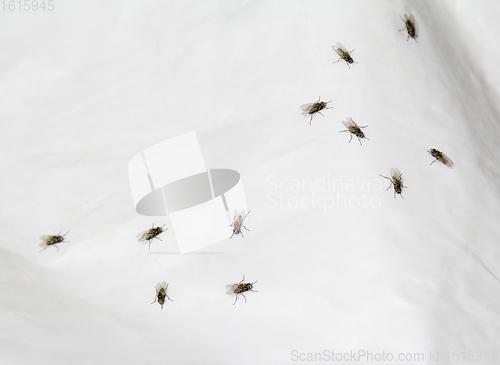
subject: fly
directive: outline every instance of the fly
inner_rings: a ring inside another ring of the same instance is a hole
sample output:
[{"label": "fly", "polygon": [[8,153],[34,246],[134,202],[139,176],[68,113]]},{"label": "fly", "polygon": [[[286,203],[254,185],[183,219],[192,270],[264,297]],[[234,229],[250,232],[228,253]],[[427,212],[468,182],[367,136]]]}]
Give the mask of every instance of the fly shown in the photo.
[{"label": "fly", "polygon": [[332,46],[332,47],[340,57],[338,61],[332,62],[335,63],[339,62],[341,59],[345,60],[349,68],[350,68],[349,64],[356,63],[352,58],[350,54],[350,53],[354,52],[354,48],[352,51],[348,51],[342,44],[337,42],[335,46]]},{"label": "fly", "polygon": [[157,236],[169,228],[163,229],[164,225],[160,227],[155,228],[153,223],[153,227],[138,234],[136,238],[138,239],[138,242],[149,241],[149,250],[150,248],[152,238],[156,238],[162,241],[158,236],[157,238]]},{"label": "fly", "polygon": [[329,102],[320,101],[319,97],[318,101],[311,103],[305,104],[300,107],[303,111],[301,114],[305,116],[311,115],[310,116],[310,124],[311,126],[313,116],[317,113],[322,114],[320,115],[324,116],[321,112],[321,110],[327,109],[331,109],[333,107],[327,107],[327,104],[331,102],[333,100],[327,101]]},{"label": "fly", "polygon": [[230,238],[232,238],[236,233],[236,235],[241,234],[243,238],[244,237],[241,229],[242,227],[246,229],[247,231],[251,231],[245,227],[243,223],[244,219],[248,216],[249,212],[245,215],[245,211],[243,210],[238,214],[237,210],[234,210],[233,223],[229,226],[233,226],[233,233]]},{"label": "fly", "polygon": [[396,167],[395,169],[391,168],[390,173],[391,171],[391,178],[384,176],[379,174],[380,176],[390,180],[391,184],[387,189],[386,188],[386,192],[391,186],[391,185],[394,186],[394,198],[396,198],[396,194],[398,194],[402,197],[402,189],[407,187],[403,185],[402,179],[402,175],[398,169]]},{"label": "fly", "polygon": [[437,161],[443,162],[442,163],[451,168],[453,168],[454,164],[454,162],[446,155],[440,151],[436,149],[433,148],[430,150],[427,151],[436,159],[433,161],[432,161],[430,165]]},{"label": "fly", "polygon": [[405,23],[405,27],[399,30],[400,31],[404,31],[402,30],[406,29],[408,33],[407,42],[409,39],[409,37],[411,37],[416,41],[417,36],[416,31],[416,27],[415,20],[413,15],[407,16],[407,14],[404,14],[404,19],[401,17]]},{"label": "fly", "polygon": [[156,290],[156,294],[155,301],[150,304],[154,304],[157,300],[160,305],[162,310],[165,302],[165,298],[166,298],[171,301],[174,301],[169,298],[169,297],[167,293],[168,284],[164,280],[162,283],[158,282],[156,286],[155,285]]},{"label": "fly", "polygon": [[235,304],[237,300],[239,295],[242,295],[245,299],[245,304],[246,302],[246,298],[244,294],[242,293],[249,291],[256,292],[258,291],[253,290],[253,285],[258,281],[256,281],[252,283],[244,283],[244,275],[243,278],[239,283],[235,283],[227,285],[226,288],[229,289],[226,293],[230,295],[231,295],[235,294],[236,296],[235,300],[233,304],[234,305]]},{"label": "fly", "polygon": [[63,241],[64,241],[64,237],[69,231],[62,235],[60,235],[60,233],[57,235],[45,235],[40,237],[40,238],[43,242],[38,245],[43,246],[45,246],[40,252],[45,250],[48,246],[54,246],[57,250],[58,252],[58,247],[55,245],[57,244]]},{"label": "fly", "polygon": [[351,137],[348,143],[350,143],[352,139],[352,136],[355,135],[358,139],[360,143],[360,145],[362,145],[361,140],[361,138],[365,138],[365,139],[369,140],[364,134],[361,130],[361,128],[365,128],[368,126],[359,126],[352,120],[353,119],[349,117],[345,119],[347,120],[341,122],[349,129],[342,131],[338,131],[341,132],[350,132],[350,137]]}]

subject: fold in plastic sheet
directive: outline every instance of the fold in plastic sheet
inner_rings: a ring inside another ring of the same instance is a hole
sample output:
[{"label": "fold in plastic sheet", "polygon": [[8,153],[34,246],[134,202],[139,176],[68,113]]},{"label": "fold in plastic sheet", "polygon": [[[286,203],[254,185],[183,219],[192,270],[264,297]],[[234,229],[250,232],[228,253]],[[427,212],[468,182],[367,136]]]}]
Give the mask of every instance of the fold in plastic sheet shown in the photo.
[{"label": "fold in plastic sheet", "polygon": [[181,253],[185,253],[206,247],[229,237],[231,231],[229,227],[232,215],[228,212],[247,210],[246,200],[242,181],[239,173],[233,170],[225,169],[213,169],[207,170],[195,132],[191,132],[158,143],[146,149],[132,158],[129,164],[129,177],[132,197],[136,210],[139,214],[151,216],[164,216],[169,214]]}]

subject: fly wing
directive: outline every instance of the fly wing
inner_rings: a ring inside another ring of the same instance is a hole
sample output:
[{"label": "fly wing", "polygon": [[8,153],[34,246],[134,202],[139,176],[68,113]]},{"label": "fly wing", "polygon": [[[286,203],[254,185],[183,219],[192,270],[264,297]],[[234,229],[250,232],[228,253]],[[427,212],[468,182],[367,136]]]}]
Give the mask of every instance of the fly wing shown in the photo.
[{"label": "fly wing", "polygon": [[418,24],[417,24],[413,15],[410,15],[409,19],[413,26],[415,33],[416,38],[418,35],[419,30],[418,28]]},{"label": "fly wing", "polygon": [[415,20],[413,14],[412,14],[408,17],[407,21],[408,19],[414,26],[415,24]]},{"label": "fly wing", "polygon": [[244,224],[243,223],[246,217],[247,217],[250,212],[246,213],[243,209],[238,217],[238,222],[240,226]]},{"label": "fly wing", "polygon": [[340,50],[345,53],[348,53],[347,49],[340,43],[338,41],[336,44],[336,47]]},{"label": "fly wing", "polygon": [[301,106],[300,107],[301,109],[305,111],[306,110],[310,109],[314,103],[314,102],[312,103],[308,103]]},{"label": "fly wing", "polygon": [[156,290],[159,291],[161,289],[166,289],[166,282],[164,281],[162,282],[158,282],[156,286]]},{"label": "fly wing", "polygon": [[391,176],[396,179],[399,180],[401,180],[401,174],[397,167],[396,169],[395,167],[395,169],[391,168]]},{"label": "fly wing", "polygon": [[356,126],[356,123],[352,120],[353,119],[349,117],[344,121],[341,122],[348,128]]},{"label": "fly wing", "polygon": [[51,235],[44,235],[40,237],[40,239],[45,242],[41,243],[44,244],[51,239],[52,239],[53,236]]},{"label": "fly wing", "polygon": [[238,212],[235,208],[233,218],[233,223],[238,222],[242,221],[241,220],[241,215],[244,211],[243,209],[242,213],[238,213]]},{"label": "fly wing", "polygon": [[232,283],[234,284],[230,284],[226,286],[226,289],[228,289],[226,293],[227,294],[232,295],[230,294],[235,294],[234,290],[237,288],[238,284],[239,283]]},{"label": "fly wing", "polygon": [[344,54],[342,50],[338,47],[339,43],[338,43],[334,46],[331,47],[335,50],[335,52],[341,57],[343,57],[343,53]]},{"label": "fly wing", "polygon": [[454,162],[446,155],[443,153],[442,152],[443,163],[447,166],[451,168],[454,166]]},{"label": "fly wing", "polygon": [[138,234],[136,237],[138,240],[138,242],[141,242],[146,240],[149,233],[149,229],[146,230]]},{"label": "fly wing", "polygon": [[301,109],[304,111],[300,114],[303,115],[309,115],[311,110],[312,110],[314,103],[309,103],[301,106]]}]

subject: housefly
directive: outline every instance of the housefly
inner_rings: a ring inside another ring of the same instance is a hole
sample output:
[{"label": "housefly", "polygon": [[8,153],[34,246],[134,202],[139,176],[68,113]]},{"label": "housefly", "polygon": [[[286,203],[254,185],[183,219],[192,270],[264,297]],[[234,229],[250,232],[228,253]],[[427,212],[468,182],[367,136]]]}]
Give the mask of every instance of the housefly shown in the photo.
[{"label": "housefly", "polygon": [[153,223],[153,227],[138,234],[136,238],[138,239],[138,242],[149,241],[149,250],[150,248],[152,238],[156,238],[162,241],[158,236],[157,238],[157,236],[169,228],[163,229],[164,225],[160,227],[155,228]]},{"label": "housefly", "polygon": [[341,59],[345,60],[349,68],[350,68],[349,64],[356,63],[352,58],[350,54],[350,53],[354,52],[354,48],[352,51],[348,51],[342,44],[337,42],[335,46],[332,46],[332,47],[340,57],[338,61],[332,62],[335,63],[339,62]]},{"label": "housefly", "polygon": [[40,252],[45,250],[48,246],[54,246],[57,250],[58,252],[58,247],[55,245],[57,244],[63,241],[64,241],[64,237],[69,231],[62,235],[60,235],[60,233],[57,235],[45,235],[40,237],[40,239],[44,242],[42,242],[38,245],[43,246],[45,246]]},{"label": "housefly", "polygon": [[228,289],[227,294],[231,295],[235,294],[236,296],[235,300],[233,304],[234,305],[235,304],[237,300],[239,295],[241,295],[245,298],[245,302],[246,302],[246,298],[244,294],[242,293],[249,291],[258,292],[254,290],[253,289],[253,285],[258,281],[256,281],[252,283],[244,283],[244,275],[243,278],[239,283],[235,283],[227,285],[226,288]]},{"label": "housefly", "polygon": [[416,27],[415,20],[413,15],[408,16],[407,14],[404,14],[404,19],[401,17],[405,23],[405,27],[399,30],[400,31],[404,31],[402,30],[406,29],[408,33],[407,42],[409,39],[409,37],[411,37],[416,41],[417,36],[416,31]]},{"label": "housefly", "polygon": [[391,168],[390,172],[391,174],[391,178],[384,176],[379,174],[380,176],[390,180],[391,184],[387,189],[386,188],[386,192],[391,186],[391,185],[394,186],[394,196],[395,198],[397,193],[398,194],[402,197],[402,189],[407,187],[403,185],[402,179],[402,175],[398,169],[396,167],[395,169]]},{"label": "housefly", "polygon": [[446,155],[440,151],[436,149],[433,148],[430,150],[427,151],[436,159],[433,161],[432,161],[430,165],[437,161],[443,162],[442,163],[451,168],[453,168],[454,164],[454,162]]},{"label": "housefly", "polygon": [[239,214],[235,209],[233,218],[233,222],[230,226],[229,224],[230,228],[232,225],[233,229],[233,233],[230,238],[232,238],[236,233],[236,235],[241,234],[243,238],[244,237],[241,229],[242,227],[246,229],[247,231],[251,231],[245,227],[243,223],[244,219],[248,216],[249,212],[245,215],[245,211],[243,209]]},{"label": "housefly", "polygon": [[169,297],[167,293],[168,284],[164,280],[162,283],[158,282],[156,286],[155,285],[156,290],[156,294],[155,301],[150,304],[154,304],[157,300],[160,305],[162,310],[165,302],[165,298],[166,298],[171,301],[174,301],[169,298]]},{"label": "housefly", "polygon": [[353,119],[349,117],[344,121],[341,122],[349,129],[342,131],[338,131],[341,132],[350,132],[350,137],[351,137],[348,143],[350,143],[352,139],[352,136],[355,135],[358,139],[360,143],[360,145],[362,145],[361,140],[361,138],[365,138],[365,139],[369,140],[364,134],[361,130],[361,128],[365,128],[368,126],[359,126],[352,120]]},{"label": "housefly", "polygon": [[318,113],[324,116],[321,112],[321,110],[326,109],[331,109],[331,107],[327,107],[327,104],[331,102],[333,100],[327,101],[329,102],[320,101],[319,97],[318,101],[311,103],[305,104],[300,107],[303,111],[301,114],[305,116],[311,115],[310,116],[310,125],[311,125],[314,114]]}]

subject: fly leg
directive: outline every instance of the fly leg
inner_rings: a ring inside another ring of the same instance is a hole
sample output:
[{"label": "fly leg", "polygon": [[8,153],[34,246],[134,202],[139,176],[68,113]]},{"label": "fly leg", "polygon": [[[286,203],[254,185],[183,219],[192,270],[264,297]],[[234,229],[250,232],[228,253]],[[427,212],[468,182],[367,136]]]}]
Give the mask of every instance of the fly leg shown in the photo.
[{"label": "fly leg", "polygon": [[404,18],[400,16],[400,17],[405,23],[405,27],[399,30],[400,31],[405,30],[403,29],[407,29],[407,23],[405,19],[402,19]]},{"label": "fly leg", "polygon": [[162,241],[159,237],[155,236],[156,237],[152,237],[149,241],[149,250],[150,248],[150,247],[152,239],[156,239],[155,238],[161,241]]},{"label": "fly leg", "polygon": [[168,285],[170,284],[167,283],[165,290],[165,294],[167,298],[171,301],[174,301],[170,299],[167,293]]},{"label": "fly leg", "polygon": [[379,176],[383,177],[389,180],[391,184],[387,189],[384,190],[387,191],[393,184],[393,183],[392,179],[389,178],[385,176],[379,174]]}]

